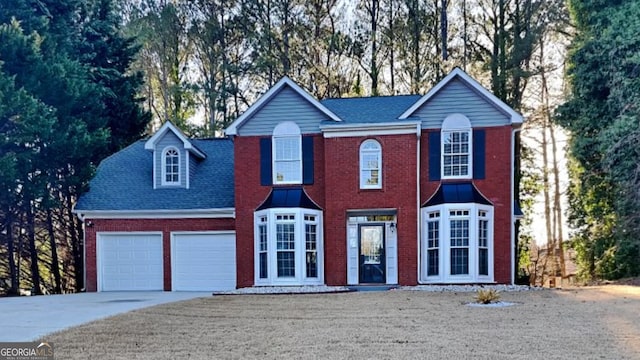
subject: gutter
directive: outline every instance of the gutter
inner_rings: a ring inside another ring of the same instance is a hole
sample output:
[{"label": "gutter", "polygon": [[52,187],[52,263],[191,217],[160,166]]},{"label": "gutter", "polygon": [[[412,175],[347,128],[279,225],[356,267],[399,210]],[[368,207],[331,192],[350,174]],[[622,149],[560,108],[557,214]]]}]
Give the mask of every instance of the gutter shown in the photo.
[{"label": "gutter", "polygon": [[417,248],[417,276],[418,284],[421,284],[421,243],[421,224],[422,224],[420,204],[421,186],[421,125],[417,123],[417,151],[416,149],[417,157],[416,178],[417,182],[416,187],[416,208],[417,212],[416,215],[417,219],[416,230],[417,238],[416,236]]},{"label": "gutter", "polygon": [[97,219],[110,219],[119,218],[132,219],[155,218],[161,219],[182,218],[236,218],[235,208],[232,207],[228,208],[200,209],[181,209],[173,210],[167,209],[145,210],[78,210],[74,209],[73,212],[77,214],[78,218],[83,221],[86,217]]}]

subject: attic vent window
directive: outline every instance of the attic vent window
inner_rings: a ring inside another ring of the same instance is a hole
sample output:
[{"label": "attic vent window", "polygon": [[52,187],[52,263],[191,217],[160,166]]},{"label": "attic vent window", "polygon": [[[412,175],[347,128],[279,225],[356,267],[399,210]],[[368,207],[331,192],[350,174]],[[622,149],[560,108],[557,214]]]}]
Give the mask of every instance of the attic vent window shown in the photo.
[{"label": "attic vent window", "polygon": [[165,150],[163,158],[164,165],[163,168],[164,172],[163,177],[163,185],[174,185],[179,184],[180,180],[180,155],[178,150],[174,148],[169,148]]}]

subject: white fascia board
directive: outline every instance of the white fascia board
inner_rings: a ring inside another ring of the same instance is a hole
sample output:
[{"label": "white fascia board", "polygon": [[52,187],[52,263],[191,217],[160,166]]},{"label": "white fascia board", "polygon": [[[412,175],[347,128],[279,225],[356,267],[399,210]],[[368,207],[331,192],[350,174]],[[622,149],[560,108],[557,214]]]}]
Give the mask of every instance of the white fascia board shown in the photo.
[{"label": "white fascia board", "polygon": [[235,208],[217,208],[215,209],[188,209],[182,210],[178,209],[174,210],[86,210],[72,210],[83,221],[85,218],[100,219],[165,219],[188,218],[235,218]]},{"label": "white fascia board", "polygon": [[521,124],[523,121],[523,116],[517,112],[489,91],[474,79],[461,69],[456,67],[442,80],[434,87],[402,114],[400,115],[399,119],[404,119],[410,116],[419,108],[430,99],[436,95],[440,90],[455,78],[458,77],[470,86],[477,92],[491,102],[497,107],[510,116],[512,124]]},{"label": "white fascia board", "polygon": [[332,120],[338,122],[342,121],[337,115],[324,106],[305,90],[298,85],[292,80],[285,75],[281,80],[272,87],[263,95],[250,107],[230,125],[225,130],[225,135],[230,136],[234,136],[238,135],[238,128],[248,119],[265,105],[286,86],[288,86]]},{"label": "white fascia board", "polygon": [[324,125],[320,126],[324,138],[350,137],[361,136],[386,135],[418,134],[419,137],[421,133],[421,121],[412,121],[410,122],[404,122],[400,123],[396,122],[374,123],[345,124],[335,125]]},{"label": "white fascia board", "polygon": [[170,121],[166,121],[158,131],[150,138],[146,141],[145,146],[145,150],[155,150],[156,145],[157,141],[162,138],[167,131],[172,131],[182,142],[185,149],[190,151],[195,155],[202,159],[206,158],[206,155],[193,145],[185,134]]}]

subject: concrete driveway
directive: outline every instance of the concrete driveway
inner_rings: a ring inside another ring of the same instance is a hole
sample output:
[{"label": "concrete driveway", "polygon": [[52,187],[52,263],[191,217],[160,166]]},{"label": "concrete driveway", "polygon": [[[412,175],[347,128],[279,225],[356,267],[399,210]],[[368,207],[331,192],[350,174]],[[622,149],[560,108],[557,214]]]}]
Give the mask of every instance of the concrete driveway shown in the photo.
[{"label": "concrete driveway", "polygon": [[210,296],[211,292],[103,292],[99,293],[90,293],[0,298],[0,342],[13,341],[31,341],[50,333],[95,320],[130,311],[159,304]]}]

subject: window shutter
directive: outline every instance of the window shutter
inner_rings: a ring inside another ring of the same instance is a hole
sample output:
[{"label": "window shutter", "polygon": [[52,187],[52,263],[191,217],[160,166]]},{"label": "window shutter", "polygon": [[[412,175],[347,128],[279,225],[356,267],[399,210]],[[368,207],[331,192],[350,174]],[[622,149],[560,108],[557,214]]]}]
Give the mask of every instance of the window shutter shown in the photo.
[{"label": "window shutter", "polygon": [[312,136],[302,136],[302,155],[303,161],[302,165],[303,173],[303,184],[308,185],[313,184],[314,180],[314,147],[313,140],[314,140]]},{"label": "window shutter", "polygon": [[266,186],[272,185],[272,138],[260,138],[260,177],[261,185]]},{"label": "window shutter", "polygon": [[436,181],[440,180],[441,176],[441,135],[439,131],[429,133],[429,148],[428,146],[429,153],[428,157],[429,159],[429,181]]},{"label": "window shutter", "polygon": [[473,133],[473,173],[473,179],[484,179],[485,177],[485,130],[474,130]]}]

